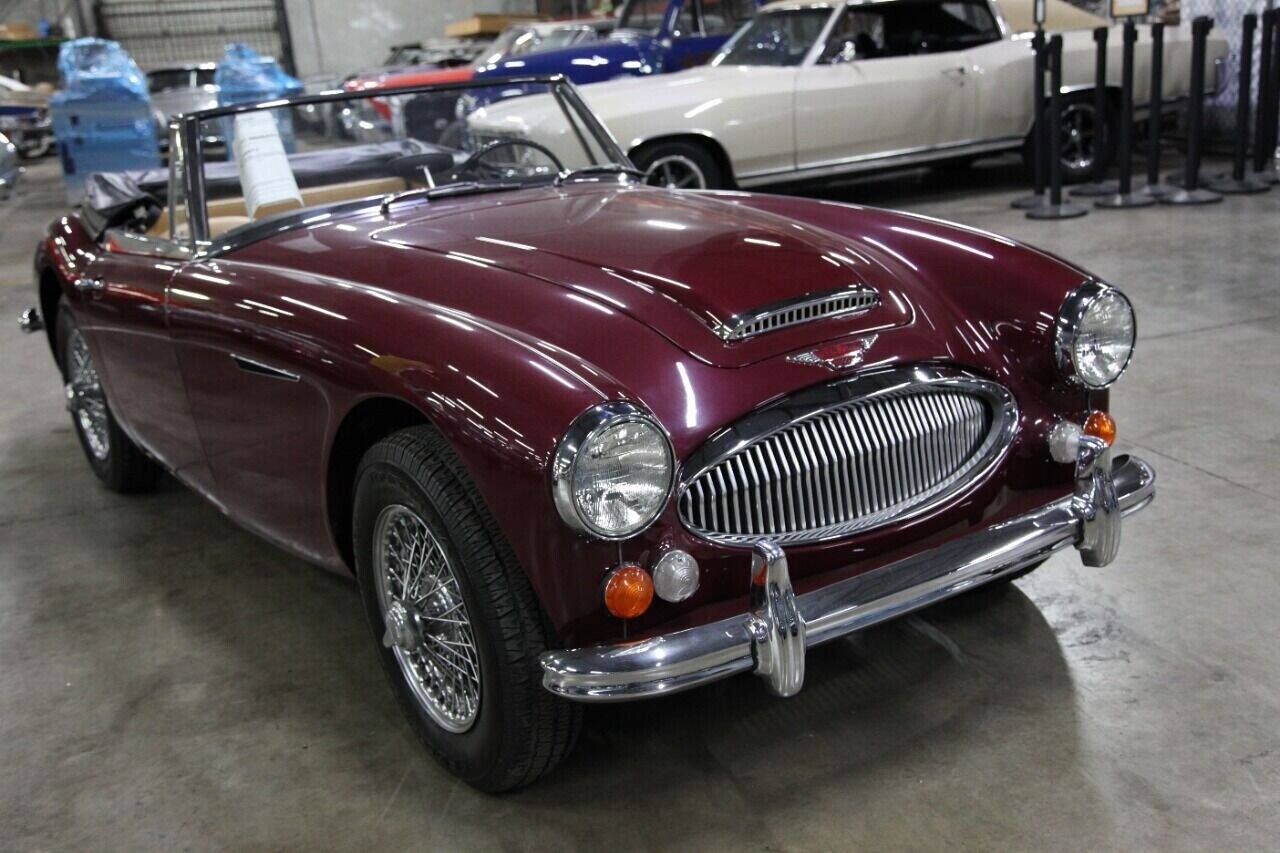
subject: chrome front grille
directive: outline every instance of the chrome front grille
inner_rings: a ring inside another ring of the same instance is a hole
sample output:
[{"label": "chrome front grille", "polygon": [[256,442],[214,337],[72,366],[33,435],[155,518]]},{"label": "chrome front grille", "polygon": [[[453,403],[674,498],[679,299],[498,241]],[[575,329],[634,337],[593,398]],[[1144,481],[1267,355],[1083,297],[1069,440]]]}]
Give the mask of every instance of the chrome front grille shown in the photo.
[{"label": "chrome front grille", "polygon": [[1002,454],[1016,426],[1016,407],[1007,391],[993,382],[918,369],[893,371],[843,382],[760,412],[714,438],[691,468],[693,475],[683,483],[679,504],[680,517],[690,530],[711,540],[743,545],[767,538],[786,545],[841,537],[915,514],[963,488]]},{"label": "chrome front grille", "polygon": [[759,334],[823,318],[862,314],[879,304],[880,298],[876,290],[859,284],[838,290],[764,307],[753,312],[735,317],[717,327],[717,332],[724,340],[740,340]]}]

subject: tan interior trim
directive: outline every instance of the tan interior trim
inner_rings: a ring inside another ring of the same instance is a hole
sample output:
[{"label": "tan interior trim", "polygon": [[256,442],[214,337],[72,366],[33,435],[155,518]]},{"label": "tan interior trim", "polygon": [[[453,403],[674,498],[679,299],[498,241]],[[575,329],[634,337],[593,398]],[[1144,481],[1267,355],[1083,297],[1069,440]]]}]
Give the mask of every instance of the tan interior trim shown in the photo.
[{"label": "tan interior trim", "polygon": [[[400,192],[408,189],[408,183],[404,179],[392,177],[359,180],[308,188],[301,191],[305,207],[325,205]],[[237,197],[211,201],[207,205],[210,235],[216,237],[249,222],[244,199]],[[169,212],[167,207],[147,233],[154,237],[167,237],[170,229]],[[264,216],[284,211],[274,208],[259,211]],[[185,215],[180,215],[179,222],[185,222]]]}]

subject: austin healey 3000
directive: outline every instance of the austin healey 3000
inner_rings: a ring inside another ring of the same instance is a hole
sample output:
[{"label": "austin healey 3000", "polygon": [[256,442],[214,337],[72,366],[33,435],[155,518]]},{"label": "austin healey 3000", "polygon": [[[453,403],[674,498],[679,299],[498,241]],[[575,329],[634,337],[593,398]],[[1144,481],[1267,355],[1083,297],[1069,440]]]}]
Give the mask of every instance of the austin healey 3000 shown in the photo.
[{"label": "austin healey 3000", "polygon": [[[93,177],[83,207],[53,222],[36,255],[39,301],[22,322],[45,331],[65,381],[66,404],[93,473],[121,493],[150,488],[165,470],[247,528],[305,559],[354,576],[389,682],[423,742],[456,775],[488,791],[525,785],[551,769],[572,745],[584,703],[653,698],[747,672],[780,697],[801,692],[810,647],[984,584],[1006,583],[1072,546],[1087,565],[1107,565],[1118,553],[1122,518],[1153,498],[1154,471],[1137,457],[1114,454],[1108,390],[1128,365],[1137,326],[1128,298],[1080,267],[988,232],[913,215],[822,201],[734,192],[686,192],[648,186],[570,84],[558,78],[532,78],[376,94],[421,102],[442,121],[360,142],[314,135],[291,116],[302,105],[364,97],[353,92],[213,109],[180,118],[171,128],[168,170]],[[474,114],[527,97],[555,100],[562,127],[533,139],[476,135]]]}]

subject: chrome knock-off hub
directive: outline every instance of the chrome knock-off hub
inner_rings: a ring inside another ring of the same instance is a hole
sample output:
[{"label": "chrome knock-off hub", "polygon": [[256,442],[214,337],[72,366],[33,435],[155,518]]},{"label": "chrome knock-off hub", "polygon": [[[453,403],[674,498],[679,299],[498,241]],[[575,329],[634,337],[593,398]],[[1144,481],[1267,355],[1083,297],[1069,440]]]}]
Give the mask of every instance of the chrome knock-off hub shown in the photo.
[{"label": "chrome knock-off hub", "polygon": [[388,606],[385,615],[385,630],[382,642],[386,648],[398,647],[404,651],[410,652],[418,648],[422,643],[422,639],[418,613],[398,599],[394,599]]}]

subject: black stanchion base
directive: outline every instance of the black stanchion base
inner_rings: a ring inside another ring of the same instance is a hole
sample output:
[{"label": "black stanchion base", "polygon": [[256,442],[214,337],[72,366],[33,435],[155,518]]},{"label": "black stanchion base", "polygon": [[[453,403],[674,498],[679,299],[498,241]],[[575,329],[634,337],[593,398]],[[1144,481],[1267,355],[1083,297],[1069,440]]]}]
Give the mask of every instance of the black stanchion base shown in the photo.
[{"label": "black stanchion base", "polygon": [[1049,203],[1026,210],[1025,216],[1030,219],[1043,220],[1068,219],[1084,216],[1088,213],[1088,209],[1068,201],[1065,201],[1057,205]]},{"label": "black stanchion base", "polygon": [[1074,197],[1098,197],[1116,194],[1119,190],[1119,182],[1114,180],[1083,183],[1070,188],[1069,194]]},{"label": "black stanchion base", "polygon": [[1238,180],[1228,173],[1214,177],[1206,182],[1205,186],[1212,191],[1227,194],[1251,194],[1269,191],[1271,185],[1265,181],[1254,179],[1248,176]]},{"label": "black stanchion base", "polygon": [[1202,188],[1191,190],[1183,189],[1174,194],[1159,199],[1161,204],[1182,205],[1200,205],[1214,203],[1222,201],[1223,196],[1216,192]]},{"label": "black stanchion base", "polygon": [[1146,207],[1156,203],[1156,199],[1152,196],[1139,191],[1135,191],[1126,194],[1118,193],[1094,200],[1094,205],[1101,209],[1126,209]]},{"label": "black stanchion base", "polygon": [[1024,210],[1040,207],[1048,204],[1048,197],[1047,193],[1037,194],[1033,193],[1013,199],[1010,204],[1012,208]]},{"label": "black stanchion base", "polygon": [[1179,188],[1163,183],[1145,184],[1135,191],[1156,199],[1171,195],[1179,191]]}]

